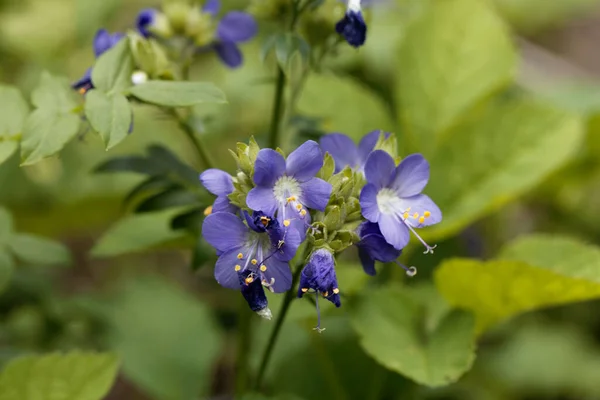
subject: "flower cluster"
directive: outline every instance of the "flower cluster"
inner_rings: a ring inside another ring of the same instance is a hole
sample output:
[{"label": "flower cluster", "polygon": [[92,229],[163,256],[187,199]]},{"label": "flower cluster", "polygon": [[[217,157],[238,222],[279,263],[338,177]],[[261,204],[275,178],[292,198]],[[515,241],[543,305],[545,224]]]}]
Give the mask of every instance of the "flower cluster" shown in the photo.
[{"label": "flower cluster", "polygon": [[[321,331],[318,300],[320,295],[340,308],[342,295],[336,275],[336,255],[351,246],[355,246],[365,273],[375,275],[375,262],[395,262],[406,270],[407,275],[414,276],[417,269],[407,267],[397,261],[412,232],[425,247],[425,253],[433,252],[434,246],[429,246],[417,233],[415,229],[441,222],[442,212],[429,197],[421,193],[429,180],[429,164],[420,154],[411,154],[397,164],[394,156],[395,136],[379,131],[366,134],[357,147],[351,139],[338,132],[321,137],[320,144],[309,140],[285,157],[281,150],[260,149],[252,138],[249,145],[239,143],[235,156],[239,169],[234,177],[215,168],[203,172],[199,177],[206,189],[217,197],[213,205],[206,210],[201,234],[216,250],[219,257],[215,267],[215,278],[220,285],[240,291],[253,311],[266,318],[272,318],[264,288],[275,293],[296,290],[298,297],[315,292],[318,317],[317,330]],[[300,261],[305,265],[293,274],[289,264],[302,245],[303,249]],[[291,286],[299,282],[297,290]]]}]

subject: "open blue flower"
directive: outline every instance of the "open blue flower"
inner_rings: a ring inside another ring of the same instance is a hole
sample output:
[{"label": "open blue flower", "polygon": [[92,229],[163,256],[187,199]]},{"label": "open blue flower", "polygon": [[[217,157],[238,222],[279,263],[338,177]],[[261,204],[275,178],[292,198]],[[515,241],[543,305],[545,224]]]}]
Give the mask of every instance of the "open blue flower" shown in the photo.
[{"label": "open blue flower", "polygon": [[200,174],[200,180],[203,186],[211,193],[217,196],[210,210],[205,213],[209,214],[212,212],[222,212],[237,213],[238,208],[230,203],[228,196],[230,194],[234,191],[233,180],[231,176],[224,171],[217,169],[208,169]]},{"label": "open blue flower", "polygon": [[320,138],[320,143],[322,150],[327,152],[334,158],[335,164],[335,173],[339,172],[348,165],[359,172],[363,172],[365,163],[369,155],[374,149],[381,134],[384,133],[387,139],[391,134],[380,130],[376,130],[369,133],[362,138],[358,146],[353,142],[351,138],[344,134],[340,133],[333,133],[325,135]]},{"label": "open blue flower", "polygon": [[403,248],[408,244],[411,232],[416,235],[426,248],[425,253],[432,252],[435,246],[430,246],[418,235],[414,229],[441,222],[442,214],[439,208],[427,195],[421,194],[429,179],[429,163],[419,154],[413,154],[403,159],[401,163],[396,167],[393,159],[389,154],[381,150],[376,150],[368,157],[364,170],[367,183],[361,192],[360,197],[361,210],[364,217],[373,223],[377,223],[383,236],[387,242],[399,250]]},{"label": "open blue flower", "polygon": [[338,34],[342,35],[349,44],[354,47],[360,47],[366,42],[367,27],[362,14],[361,5],[361,0],[348,0],[347,10],[342,20],[338,21],[335,27]]},{"label": "open blue flower", "polygon": [[215,248],[219,257],[215,267],[214,275],[218,283],[227,288],[240,290],[243,286],[240,282],[240,274],[249,272],[245,279],[245,284],[249,284],[258,279],[261,284],[274,292],[280,293],[289,290],[291,286],[292,278],[288,263],[293,257],[301,242],[300,235],[296,230],[281,228],[277,220],[261,212],[254,212],[252,216],[245,212],[243,213],[246,224],[236,215],[225,212],[216,212],[206,217],[202,226],[202,234],[205,240]]},{"label": "open blue flower", "polygon": [[332,189],[331,184],[315,176],[323,165],[323,154],[318,144],[313,141],[307,141],[290,154],[286,161],[281,154],[274,150],[266,148],[259,151],[255,162],[253,179],[256,186],[248,193],[247,200],[248,207],[255,210],[261,210],[269,215],[277,214],[277,218],[284,224],[292,224],[304,236],[310,216],[306,208],[323,211],[329,201]]},{"label": "open blue flower", "polygon": [[[93,48],[96,59],[99,57],[105,52],[117,44],[125,35],[121,33],[110,34],[106,29],[99,29],[97,32],[93,41]],[[91,78],[92,68],[89,68],[85,73],[83,77],[76,82],[72,84],[72,88],[79,90],[82,94],[93,88],[93,84]]]},{"label": "open blue flower", "polygon": [[369,275],[373,276],[376,274],[375,265],[375,261],[385,262],[394,262],[403,268],[410,277],[416,275],[416,267],[409,268],[397,261],[397,258],[401,255],[402,251],[394,248],[393,246],[387,243],[380,230],[378,224],[366,221],[359,225],[357,230],[360,240],[357,244],[359,257],[364,271]]},{"label": "open blue flower", "polygon": [[310,255],[309,261],[301,272],[299,286],[297,296],[301,298],[306,293],[312,292],[316,293],[316,304],[318,319],[316,330],[321,331],[320,324],[320,313],[318,303],[319,295],[321,295],[332,303],[337,307],[341,307],[340,292],[335,271],[335,261],[331,251],[324,248],[319,248]]}]

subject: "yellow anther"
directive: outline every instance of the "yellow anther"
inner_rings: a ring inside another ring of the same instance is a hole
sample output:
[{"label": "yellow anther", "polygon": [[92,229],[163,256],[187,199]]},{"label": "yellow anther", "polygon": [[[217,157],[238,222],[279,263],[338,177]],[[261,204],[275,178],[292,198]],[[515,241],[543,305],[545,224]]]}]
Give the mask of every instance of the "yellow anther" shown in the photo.
[{"label": "yellow anther", "polygon": [[234,268],[236,272],[237,272],[241,270],[241,266],[239,265],[235,265],[235,268]]},{"label": "yellow anther", "polygon": [[304,293],[306,293],[308,290],[308,288],[303,288],[300,290]]},{"label": "yellow anther", "polygon": [[287,203],[293,202],[297,200],[295,196],[291,196],[286,199]]},{"label": "yellow anther", "polygon": [[206,207],[203,213],[204,213],[205,216],[207,216],[211,214],[213,209],[213,208],[212,204],[211,206]]},{"label": "yellow anther", "polygon": [[424,212],[424,217],[427,218],[431,216],[431,212],[427,211]]},{"label": "yellow anther", "polygon": [[404,211],[403,217],[405,220],[409,218],[409,213],[407,210],[405,213]]},{"label": "yellow anther", "polygon": [[251,262],[254,266],[255,265],[259,262],[255,259],[252,259]]},{"label": "yellow anther", "polygon": [[267,266],[264,264],[263,263],[260,267],[260,269],[263,273],[264,272],[267,270]]},{"label": "yellow anther", "polygon": [[242,253],[238,253],[237,257],[238,259],[242,259],[243,258],[243,254]]},{"label": "yellow anther", "polygon": [[290,220],[284,220],[283,223],[284,226],[287,227],[291,224]]},{"label": "yellow anther", "polygon": [[412,217],[415,219],[417,219],[419,217],[419,213],[417,212],[415,212]]},{"label": "yellow anther", "polygon": [[411,211],[411,207],[408,207],[406,210],[406,212],[410,212]]},{"label": "yellow anther", "polygon": [[254,280],[255,279],[251,276],[249,276],[245,279],[245,283],[248,284],[252,283]]},{"label": "yellow anther", "polygon": [[421,216],[418,221],[419,221],[420,224],[423,224],[425,220],[425,217],[423,216]]},{"label": "yellow anther", "polygon": [[300,211],[300,215],[304,217],[307,213],[308,212],[304,209],[303,209]]},{"label": "yellow anther", "polygon": [[328,291],[325,291],[322,295],[324,296],[322,297],[327,297],[329,295]]},{"label": "yellow anther", "polygon": [[302,204],[298,204],[297,203],[296,208],[299,212],[302,208],[303,207]]},{"label": "yellow anther", "polygon": [[78,92],[82,95],[86,93],[87,91],[87,89],[83,87],[78,90]]},{"label": "yellow anther", "polygon": [[334,294],[339,294],[340,290],[339,292],[339,288],[334,288],[333,291]]}]

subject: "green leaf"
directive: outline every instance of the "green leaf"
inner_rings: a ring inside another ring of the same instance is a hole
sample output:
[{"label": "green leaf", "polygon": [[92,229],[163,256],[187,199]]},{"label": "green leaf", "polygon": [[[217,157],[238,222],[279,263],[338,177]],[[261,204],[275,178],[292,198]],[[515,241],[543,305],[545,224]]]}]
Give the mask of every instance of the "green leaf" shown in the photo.
[{"label": "green leaf", "polygon": [[0,244],[3,244],[7,243],[11,236],[14,228],[13,225],[13,219],[11,213],[6,209],[0,206]]},{"label": "green leaf", "polygon": [[191,106],[202,103],[226,103],[225,94],[211,82],[192,82],[170,81],[149,81],[146,83],[138,85],[131,88],[130,93],[137,98],[146,102],[159,105],[173,107],[184,107]]},{"label": "green leaf", "polygon": [[164,282],[163,278],[138,278],[128,283],[124,291],[106,310],[109,320],[108,345],[121,355],[123,366],[123,371],[127,378],[149,394],[152,398],[170,400],[187,400],[196,398],[209,388],[212,365],[219,352],[220,344],[220,336],[207,308],[191,296],[185,293],[181,289]]},{"label": "green leaf", "polygon": [[197,195],[181,187],[172,187],[160,193],[151,196],[140,203],[135,210],[136,213],[151,212],[153,211],[188,205],[199,205],[199,199]]},{"label": "green leaf", "polygon": [[152,145],[148,147],[148,154],[149,158],[155,164],[163,166],[166,171],[171,172],[184,181],[194,187],[198,187],[198,172],[194,169],[180,160],[178,156],[169,149],[159,145]]},{"label": "green leaf", "polygon": [[16,152],[19,146],[19,142],[15,140],[6,140],[4,141],[0,141],[0,164],[4,162],[5,161]]},{"label": "green leaf", "polygon": [[29,234],[14,234],[10,239],[8,245],[10,249],[15,255],[19,259],[24,262],[35,265],[70,265],[71,261],[71,254],[67,247],[60,243],[55,241]]},{"label": "green leaf", "polygon": [[73,114],[62,114],[50,108],[39,108],[32,113],[26,120],[21,145],[21,155],[22,165],[30,165],[35,163],[60,151],[78,132],[80,121],[80,116]]},{"label": "green leaf", "polygon": [[470,368],[475,357],[474,352],[474,318],[470,313],[458,310],[454,310],[443,314],[428,330],[425,325],[426,315],[423,304],[408,292],[404,292],[394,288],[381,288],[357,299],[351,310],[351,321],[360,338],[360,342],[365,351],[385,367],[408,377],[421,384],[429,386],[437,386],[446,385],[455,381]]},{"label": "green leaf", "polygon": [[402,116],[403,124],[417,144],[420,151],[431,154],[443,132],[456,122],[462,114],[479,100],[512,81],[515,68],[515,51],[510,41],[509,35],[501,21],[485,1],[475,0],[437,0],[416,20],[409,26],[398,56],[398,76],[397,95],[399,103],[398,115]]},{"label": "green leaf", "polygon": [[85,111],[87,117],[91,125],[101,136],[107,150],[113,147],[127,137],[132,121],[132,110],[130,105],[125,96],[119,93],[108,95],[95,89],[90,91],[86,94]]},{"label": "green leaf", "polygon": [[101,55],[98,59],[92,71],[92,82],[96,88],[106,93],[121,93],[132,85],[131,78],[134,68],[133,58],[131,53],[128,38],[123,38],[113,47]]},{"label": "green leaf", "polygon": [[575,153],[583,140],[584,132],[580,117],[525,99],[495,99],[470,120],[456,127],[450,138],[431,159],[431,177],[426,191],[438,205],[444,214],[443,222],[431,228],[431,235],[437,237],[447,237],[481,216],[500,207],[535,186],[570,159]]},{"label": "green leaf", "polygon": [[[16,88],[9,86],[0,85],[0,103],[3,105],[0,108],[0,140],[9,140],[16,135],[21,134],[25,120],[29,112],[29,107],[27,103],[19,90]],[[3,152],[0,148],[0,162],[4,161],[7,157],[3,157]],[[4,144],[6,142],[0,142],[0,146]],[[10,143],[17,143],[16,142],[8,142]]]},{"label": "green leaf", "polygon": [[481,332],[494,324],[518,314],[537,309],[593,299],[600,297],[600,283],[580,278],[588,275],[585,265],[572,264],[570,269],[558,267],[559,264],[547,266],[537,266],[518,261],[498,260],[486,262],[467,259],[451,259],[446,261],[436,270],[435,277],[436,287],[451,305],[471,310],[477,317],[477,332]]},{"label": "green leaf", "polygon": [[173,231],[170,226],[170,222],[173,217],[181,212],[180,208],[158,212],[148,213],[138,215],[130,215],[119,221],[114,225],[100,238],[91,251],[92,256],[97,257],[107,257],[145,250],[168,241],[180,238],[185,235],[185,232],[177,231]]},{"label": "green leaf", "polygon": [[67,78],[54,76],[45,71],[41,74],[39,86],[32,92],[31,101],[36,108],[43,108],[53,110],[62,113],[71,113],[77,105],[77,101]]},{"label": "green leaf", "polygon": [[94,170],[95,173],[104,173],[127,172],[137,173],[141,174],[154,176],[155,175],[162,175],[168,173],[168,169],[164,165],[155,163],[148,158],[141,156],[124,156],[112,158],[97,166]]},{"label": "green leaf", "polygon": [[39,356],[27,356],[18,358],[10,362],[0,374],[0,400],[101,400],[107,395],[116,377],[118,366],[118,360],[116,356],[111,354],[73,352],[66,354],[54,354]]},{"label": "green leaf", "polygon": [[0,249],[0,294],[7,288],[10,283],[14,269],[14,261],[11,255],[4,249]]}]

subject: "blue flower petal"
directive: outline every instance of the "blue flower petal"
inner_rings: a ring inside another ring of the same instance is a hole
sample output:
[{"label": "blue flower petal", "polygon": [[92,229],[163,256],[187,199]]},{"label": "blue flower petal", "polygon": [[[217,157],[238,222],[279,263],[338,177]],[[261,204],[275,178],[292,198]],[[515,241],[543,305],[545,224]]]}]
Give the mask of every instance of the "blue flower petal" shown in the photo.
[{"label": "blue flower petal", "polygon": [[232,204],[227,196],[228,195],[221,195],[216,198],[213,204],[212,213],[223,212],[234,214],[238,211],[238,207]]},{"label": "blue flower petal", "polygon": [[93,43],[93,47],[96,58],[98,57],[111,48],[116,44],[125,36],[120,33],[116,33],[111,35],[108,31],[104,29],[99,29],[96,34]]},{"label": "blue flower petal", "polygon": [[243,12],[233,11],[228,13],[221,19],[217,28],[217,37],[223,42],[231,42],[236,43],[249,40],[256,35],[258,28],[256,21],[250,14]]},{"label": "blue flower petal", "polygon": [[[335,271],[335,262],[333,256],[330,251],[321,248],[314,251],[311,255],[308,263],[301,272],[299,289],[298,290],[298,297],[302,297],[308,288],[319,292],[338,307],[341,306],[337,279]],[[333,292],[337,288],[338,293]]]},{"label": "blue flower petal", "polygon": [[91,76],[92,68],[88,68],[82,78],[75,82],[71,85],[73,89],[83,89],[87,90],[93,88],[93,85],[91,80]]},{"label": "blue flower petal", "polygon": [[[369,133],[362,138],[358,146],[359,159],[361,164],[364,164],[372,151],[373,151],[382,132],[381,130],[376,130]],[[391,134],[386,132],[385,134],[385,138],[388,138]]]},{"label": "blue flower petal", "polygon": [[378,222],[381,232],[387,243],[388,243],[398,250],[402,249],[408,244],[410,237],[409,229],[400,219],[400,217],[394,214],[380,214]]},{"label": "blue flower petal", "polygon": [[371,184],[366,184],[363,188],[360,194],[360,198],[361,212],[364,217],[368,220],[375,223],[379,220],[380,212],[377,202],[377,196],[378,190],[375,185]]},{"label": "blue flower petal", "polygon": [[412,154],[403,159],[396,169],[394,178],[390,184],[391,188],[395,190],[399,197],[409,197],[419,194],[425,187],[429,179],[430,171],[429,164],[421,154]]},{"label": "blue flower petal", "polygon": [[332,133],[321,137],[319,142],[322,150],[329,153],[334,158],[335,164],[335,173],[337,173],[347,166],[354,168],[360,165],[359,150],[350,137],[340,133]]},{"label": "blue flower petal", "polygon": [[235,269],[235,266],[240,264],[240,261],[237,256],[240,252],[244,254],[244,248],[240,245],[239,247],[233,248],[227,251],[220,256],[215,266],[214,275],[217,282],[222,286],[231,289],[240,289],[241,286],[239,280],[238,273]]},{"label": "blue flower petal", "polygon": [[375,261],[370,255],[368,251],[363,248],[359,247],[358,249],[358,253],[360,261],[364,271],[367,275],[374,276],[376,275],[375,262]]},{"label": "blue flower petal", "polygon": [[207,242],[220,252],[226,252],[233,248],[238,248],[241,244],[245,242],[248,232],[248,228],[244,225],[240,219],[233,214],[222,212],[218,212],[209,215],[204,219],[202,227],[202,235]]},{"label": "blue flower petal", "polygon": [[367,222],[363,222],[358,229],[358,234],[361,239],[357,246],[358,247],[366,252],[372,260],[383,262],[390,262],[395,260],[401,255],[401,250],[397,250],[391,244],[387,243],[380,230],[378,224]]},{"label": "blue flower petal", "polygon": [[200,180],[203,186],[211,193],[217,196],[226,195],[232,193],[234,189],[232,177],[224,171],[217,169],[212,168],[206,170],[200,174]]},{"label": "blue flower petal", "polygon": [[273,191],[271,187],[254,187],[248,194],[246,200],[247,205],[250,209],[254,210],[261,211],[268,215],[274,215],[277,209],[278,204],[273,194]]},{"label": "blue flower petal", "polygon": [[[255,162],[253,180],[256,185],[264,187],[272,187],[279,178],[284,175],[286,168],[286,162],[282,155],[276,151],[268,148],[266,148],[259,151]],[[250,206],[249,207],[255,210],[260,210],[251,206]],[[262,211],[266,212],[268,211],[264,210]]]},{"label": "blue flower petal", "polygon": [[264,309],[268,306],[268,301],[264,293],[264,289],[259,278],[254,278],[250,283],[246,283],[246,278],[248,278],[253,272],[249,270],[246,270],[239,273],[239,285],[241,285],[241,292],[243,296],[247,302],[252,311],[258,312]]},{"label": "blue flower petal", "polygon": [[314,177],[322,167],[324,162],[323,153],[318,143],[314,141],[310,140],[302,144],[287,157],[286,166],[286,175],[291,176],[301,182],[306,181]]},{"label": "blue flower petal", "polygon": [[138,14],[136,21],[136,26],[138,30],[141,35],[147,38],[151,36],[151,32],[147,29],[155,22],[155,20],[158,10],[152,8],[148,8],[141,10]]},{"label": "blue flower petal", "polygon": [[319,178],[313,178],[300,184],[302,194],[299,200],[302,204],[311,209],[322,211],[324,211],[329,201],[332,190],[332,185],[329,183]]},{"label": "blue flower petal", "polygon": [[[267,284],[274,283],[271,287],[275,293],[282,293],[291,289],[292,283],[292,274],[288,263],[280,260],[274,257],[272,257],[264,263],[268,269],[263,272]],[[274,281],[270,280],[274,277]]]},{"label": "blue flower petal", "polygon": [[423,227],[435,224],[441,222],[442,218],[442,213],[438,206],[433,202],[429,196],[421,194],[410,197],[401,199],[401,206],[405,209],[410,208],[409,218],[405,221],[413,227]]},{"label": "blue flower petal", "polygon": [[365,164],[365,175],[367,182],[373,184],[378,190],[387,186],[393,178],[395,170],[395,163],[391,156],[383,150],[374,150],[369,156]]},{"label": "blue flower petal", "polygon": [[214,17],[219,13],[221,5],[219,0],[207,0],[202,9],[203,12],[206,13],[210,14]]},{"label": "blue flower petal", "polygon": [[351,46],[356,47],[362,46],[366,39],[367,27],[361,12],[357,11],[348,10],[343,19],[336,24],[336,30]]},{"label": "blue flower petal", "polygon": [[228,67],[232,68],[236,68],[242,65],[243,59],[242,53],[235,43],[231,42],[218,42],[214,44],[214,48],[217,53],[219,57]]}]

